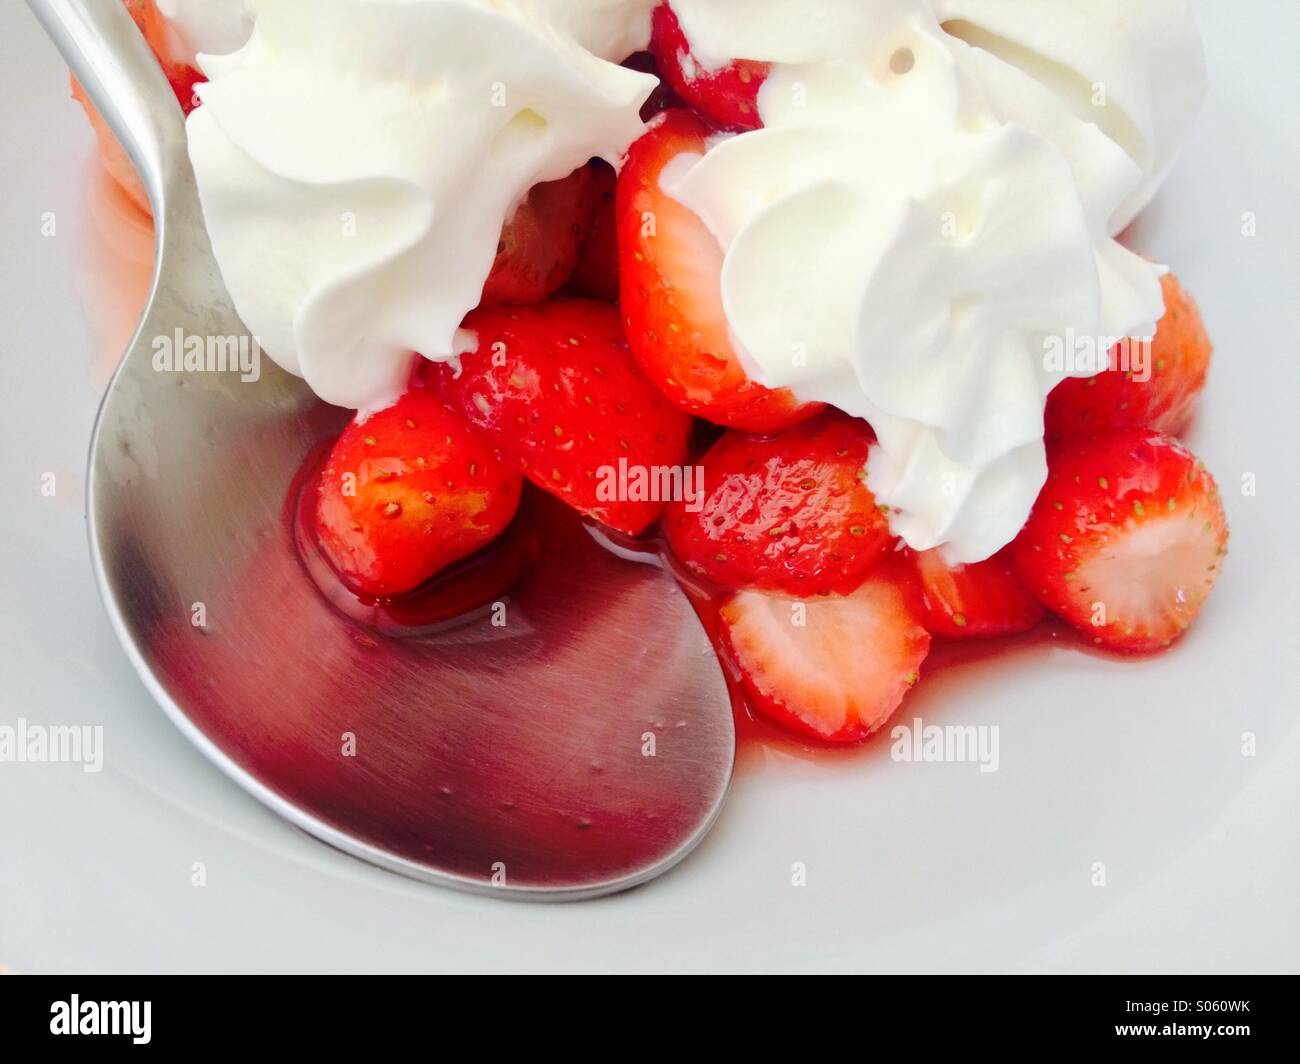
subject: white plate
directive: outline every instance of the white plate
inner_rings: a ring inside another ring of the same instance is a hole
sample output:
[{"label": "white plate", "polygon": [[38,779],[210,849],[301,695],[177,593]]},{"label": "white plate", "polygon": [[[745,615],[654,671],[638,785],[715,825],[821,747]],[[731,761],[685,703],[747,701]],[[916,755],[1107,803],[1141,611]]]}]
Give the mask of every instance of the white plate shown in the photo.
[{"label": "white plate", "polygon": [[[0,622],[0,721],[103,725],[107,763],[97,775],[71,765],[0,765],[0,962],[21,971],[583,969],[1294,970],[1300,941],[1300,773],[1297,506],[1297,215],[1296,22],[1285,3],[1254,0],[1274,20],[1249,20],[1223,0],[1201,5],[1214,88],[1192,146],[1138,231],[1138,246],[1173,265],[1200,302],[1218,349],[1210,388],[1190,442],[1221,482],[1232,526],[1232,557],[1203,619],[1174,653],[1128,664],[1095,658],[1068,646],[1032,645],[932,674],[903,711],[903,720],[1000,726],[1000,771],[981,775],[973,765],[894,763],[886,740],[850,755],[812,759],[748,748],[721,823],[697,853],[659,882],[619,897],[557,908],[510,904],[420,886],[339,855],[285,824],[236,788],[183,740],[145,694],[115,642],[95,593],[85,546],[81,473],[98,392],[114,355],[92,298],[106,273],[132,272],[104,248],[121,236],[97,231],[89,214],[91,139],[58,59],[18,0],[0,5],[0,156],[3,256],[0,260],[0,428],[5,586]],[[56,497],[41,495],[42,474],[56,474]],[[791,885],[794,863],[807,866],[807,886]],[[1258,236],[1242,236],[1244,213],[1257,217]],[[1242,756],[1243,733],[1256,736],[1257,755]],[[196,861],[206,868],[206,886],[191,885]],[[1106,886],[1093,885],[1095,862],[1105,863]],[[1244,475],[1254,474],[1257,494],[1242,495]]]}]

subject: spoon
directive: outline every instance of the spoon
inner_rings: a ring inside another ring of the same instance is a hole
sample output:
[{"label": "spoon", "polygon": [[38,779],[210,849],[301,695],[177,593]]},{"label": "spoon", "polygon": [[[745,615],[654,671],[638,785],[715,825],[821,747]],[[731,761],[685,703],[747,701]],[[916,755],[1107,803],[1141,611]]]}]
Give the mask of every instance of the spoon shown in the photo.
[{"label": "spoon", "polygon": [[221,338],[235,348],[249,337],[225,289],[205,230],[179,106],[148,46],[118,0],[29,0],[30,5],[135,162],[154,208],[157,265],[148,307],[101,405],[89,456],[87,507],[92,564],[112,625],[147,689],[185,735],[244,789],[299,827],[341,850],[408,876],[447,886],[541,900],[590,897],[625,889],[662,873],[686,855],[713,825],[729,786],[735,750],[732,698],[712,645],[693,609],[664,567],[618,557],[561,507],[536,497],[521,520],[538,520],[541,558],[515,587],[488,608],[431,630],[387,632],[336,609],[313,581],[293,539],[294,489],[305,463],[340,430],[348,414],[319,402],[302,382],[263,359],[255,382],[235,371],[177,370],[154,358],[158,340]]}]

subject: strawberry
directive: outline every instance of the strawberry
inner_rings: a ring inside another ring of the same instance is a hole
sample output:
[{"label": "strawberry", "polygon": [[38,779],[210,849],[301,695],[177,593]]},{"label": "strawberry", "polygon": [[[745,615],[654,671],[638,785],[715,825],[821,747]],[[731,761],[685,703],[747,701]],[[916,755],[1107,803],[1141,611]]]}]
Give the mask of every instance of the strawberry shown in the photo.
[{"label": "strawberry", "polygon": [[662,476],[681,481],[692,420],[673,406],[644,378],[627,349],[616,306],[588,300],[563,300],[526,307],[481,309],[468,315],[463,327],[476,337],[476,349],[453,364],[428,364],[423,371],[451,406],[492,439],[533,482],[579,510],[620,531],[638,534],[657,518],[665,500]]},{"label": "strawberry", "polygon": [[205,80],[202,74],[191,64],[174,60],[169,40],[172,30],[166,16],[158,9],[156,0],[124,0],[125,4],[163,69],[186,116],[200,104],[194,91],[195,86]]},{"label": "strawberry", "polygon": [[681,501],[671,504],[663,521],[668,543],[688,570],[725,587],[762,589],[798,596],[851,593],[893,546],[887,520],[863,479],[873,435],[864,422],[831,411],[821,416],[773,436],[727,433],[702,459],[704,501]]},{"label": "strawberry", "polygon": [[699,63],[670,4],[664,1],[653,12],[651,49],[664,78],[675,92],[692,107],[725,129],[735,131],[753,130],[762,127],[757,100],[759,90],[769,71],[768,63],[738,59],[716,70],[709,70]]},{"label": "strawberry", "polygon": [[1027,523],[1011,547],[1016,570],[1027,588],[1049,608],[1101,645],[1118,651],[1140,653],[1167,647],[1187,629],[1203,606],[1219,574],[1228,538],[1226,519],[1214,480],[1190,452],[1167,436],[1144,429],[1118,429],[1089,440],[1077,438],[1054,450],[1049,459],[1049,476]]},{"label": "strawberry", "polygon": [[338,572],[355,591],[368,596],[390,597],[417,587],[441,569],[481,548],[508,527],[519,502],[522,479],[494,448],[428,389],[416,386],[394,405],[346,428],[333,447],[318,478],[316,510],[319,542]]},{"label": "strawberry", "polygon": [[1021,584],[1004,552],[977,563],[951,565],[944,561],[941,549],[908,553],[920,582],[924,627],[934,635],[956,638],[986,638],[1023,632],[1032,628],[1043,618],[1043,607]]},{"label": "strawberry", "polygon": [[786,427],[813,415],[821,407],[799,404],[788,391],[771,391],[749,380],[733,350],[721,297],[722,250],[712,233],[694,212],[667,194],[659,185],[663,167],[682,153],[704,153],[709,130],[690,111],[678,110],[663,112],[632,147],[618,180],[616,202],[622,307],[630,346],[649,378],[675,403],[689,412],[725,426],[762,432]]},{"label": "strawberry", "polygon": [[593,175],[589,167],[583,166],[564,179],[535,185],[503,228],[495,261],[483,289],[480,306],[537,303],[558,290],[568,279],[578,261],[579,251],[589,235],[596,200]]},{"label": "strawberry", "polygon": [[929,652],[930,638],[917,617],[905,567],[893,560],[877,568],[863,585],[850,596],[799,601],[755,591],[738,591],[720,610],[723,639],[753,710],[799,733],[828,742],[857,742],[885,724],[919,677],[919,668]]},{"label": "strawberry", "polygon": [[[1045,417],[1048,440],[1056,440],[1083,433],[1097,433],[1111,428],[1141,427],[1179,436],[1187,426],[1207,375],[1213,349],[1196,304],[1171,273],[1161,280],[1166,309],[1147,352],[1137,341],[1124,340],[1111,349],[1108,369],[1090,378],[1068,378],[1056,387],[1048,398]],[[1137,356],[1145,354],[1146,364]]]},{"label": "strawberry", "polygon": [[619,264],[614,207],[617,175],[613,168],[598,159],[591,164],[593,210],[586,239],[578,254],[577,262],[569,281],[567,290],[575,295],[616,304],[619,297]]}]

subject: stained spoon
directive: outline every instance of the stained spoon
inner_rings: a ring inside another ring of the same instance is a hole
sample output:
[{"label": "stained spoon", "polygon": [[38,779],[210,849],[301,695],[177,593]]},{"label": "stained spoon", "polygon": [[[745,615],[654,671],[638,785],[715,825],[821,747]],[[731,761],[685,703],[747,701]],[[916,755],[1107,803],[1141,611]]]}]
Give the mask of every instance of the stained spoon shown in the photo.
[{"label": "stained spoon", "polygon": [[381,628],[335,607],[312,579],[293,535],[299,470],[344,423],[347,413],[318,402],[304,383],[262,358],[254,375],[154,356],[179,342],[249,351],[251,339],[225,290],[204,226],[180,109],[153,55],[119,0],[28,0],[32,8],[135,163],[151,200],[156,229],[156,269],[147,309],[101,405],[89,456],[87,511],[93,567],[112,625],[146,688],[185,735],[240,786],[296,825],[336,848],[394,871],[442,885],[537,900],[589,897],[634,886],[671,868],[701,840],[719,813],[732,773],[735,745],[731,694],[709,639],[689,603],[664,568],[616,557],[585,526],[537,496],[521,518],[538,551],[526,574],[489,606],[429,629]]}]

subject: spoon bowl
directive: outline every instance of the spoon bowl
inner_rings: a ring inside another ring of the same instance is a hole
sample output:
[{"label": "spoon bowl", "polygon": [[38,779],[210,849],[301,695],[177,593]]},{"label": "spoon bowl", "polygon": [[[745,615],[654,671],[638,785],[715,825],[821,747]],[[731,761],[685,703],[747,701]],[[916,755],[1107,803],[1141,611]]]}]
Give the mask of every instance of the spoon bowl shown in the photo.
[{"label": "spoon bowl", "polygon": [[293,823],[341,850],[417,879],[535,900],[588,897],[630,887],[665,871],[697,844],[720,812],[736,752],[731,694],[712,645],[688,601],[664,567],[615,557],[574,515],[536,493],[519,517],[537,535],[539,558],[519,582],[483,608],[423,631],[379,629],[337,609],[314,583],[295,545],[293,524],[304,466],[346,422],[347,413],[320,403],[303,383],[262,357],[225,291],[205,230],[179,106],[123,5],[89,0],[28,0],[131,156],[150,195],[156,225],[157,265],[148,307],[103,401],[91,446],[86,505],[93,565],[112,624],[145,685],[175,724],[236,782]]}]

